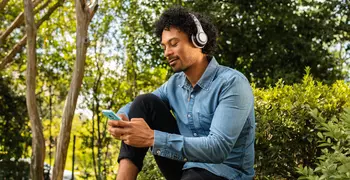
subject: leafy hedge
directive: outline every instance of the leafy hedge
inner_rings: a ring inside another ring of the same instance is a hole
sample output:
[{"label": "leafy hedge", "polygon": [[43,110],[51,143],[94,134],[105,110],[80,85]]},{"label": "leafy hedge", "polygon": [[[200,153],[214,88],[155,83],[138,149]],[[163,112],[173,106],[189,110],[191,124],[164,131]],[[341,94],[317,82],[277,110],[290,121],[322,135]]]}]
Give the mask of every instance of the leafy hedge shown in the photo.
[{"label": "leafy hedge", "polygon": [[321,131],[316,128],[319,124],[310,114],[311,110],[316,109],[321,112],[324,118],[329,119],[334,116],[338,118],[344,107],[350,106],[350,91],[349,84],[339,81],[330,86],[314,81],[312,77],[307,73],[300,84],[288,85],[284,85],[282,81],[278,82],[275,87],[266,89],[254,89],[257,127],[256,134],[256,162],[255,166],[257,179],[267,178],[274,179],[279,178],[295,179],[299,177],[296,167],[301,166],[307,166],[313,169],[316,165],[317,159],[322,152],[320,147],[318,147],[318,138],[317,133]]}]

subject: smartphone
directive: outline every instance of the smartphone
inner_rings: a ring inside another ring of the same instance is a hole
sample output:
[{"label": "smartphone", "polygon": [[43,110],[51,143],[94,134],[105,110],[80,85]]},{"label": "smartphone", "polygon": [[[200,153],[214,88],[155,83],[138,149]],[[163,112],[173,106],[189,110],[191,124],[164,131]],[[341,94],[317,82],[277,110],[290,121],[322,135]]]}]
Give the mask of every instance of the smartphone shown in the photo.
[{"label": "smartphone", "polygon": [[102,110],[102,113],[108,118],[112,120],[121,120],[121,118],[112,111],[110,110]]}]

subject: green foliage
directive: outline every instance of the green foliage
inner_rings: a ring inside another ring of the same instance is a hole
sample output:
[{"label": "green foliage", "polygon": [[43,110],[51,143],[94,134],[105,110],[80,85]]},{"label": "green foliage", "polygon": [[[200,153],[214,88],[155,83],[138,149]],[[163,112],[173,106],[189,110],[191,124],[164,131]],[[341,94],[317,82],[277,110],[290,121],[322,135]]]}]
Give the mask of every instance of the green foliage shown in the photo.
[{"label": "green foliage", "polygon": [[168,7],[172,4],[172,2],[166,1],[157,1],[157,3],[150,1],[126,0],[127,1],[122,1],[120,9],[124,20],[122,20],[122,37],[128,54],[128,59],[134,62],[140,62],[142,67],[146,66],[147,68],[154,67],[164,67],[167,65],[164,60],[163,52],[161,48],[159,40],[155,37],[153,25],[155,21],[160,15],[163,10]]},{"label": "green foliage", "polygon": [[[344,62],[349,59],[348,55],[350,48],[346,44],[349,39],[349,2],[340,0],[324,1],[309,0],[261,1],[202,1],[198,0],[188,1],[177,0],[169,1],[106,0],[99,2],[99,8],[92,21],[89,30],[90,46],[88,50],[85,74],[78,109],[84,109],[93,114],[91,118],[74,119],[72,134],[77,136],[75,172],[80,172],[82,179],[114,179],[117,171],[116,159],[119,148],[119,142],[106,135],[106,120],[100,113],[102,109],[111,109],[115,111],[141,93],[150,92],[163,83],[170,75],[159,44],[153,33],[153,23],[164,9],[175,4],[184,6],[208,15],[220,31],[218,40],[219,44],[216,57],[220,63],[240,70],[258,87],[265,87],[277,83],[274,88],[260,89],[255,87],[257,121],[256,162],[257,178],[295,178],[299,176],[294,167],[301,165],[316,175],[320,175],[315,169],[322,153],[318,140],[317,133],[324,130],[315,129],[318,123],[308,112],[316,107],[326,119],[336,116],[349,104],[349,85],[334,80],[344,77],[341,71]],[[46,162],[51,161],[50,156],[53,152],[60,125],[63,106],[68,89],[75,57],[75,23],[74,2],[68,0],[38,29],[37,52],[38,62],[37,95],[40,115],[44,125],[44,132],[47,147]],[[0,114],[1,150],[0,159],[14,157],[29,156],[30,134],[25,102],[25,83],[26,55],[23,51],[15,56],[15,61],[3,71],[0,84]],[[23,3],[11,0],[0,14],[0,35],[23,10]],[[138,179],[162,179],[161,174],[156,166],[152,156],[148,154],[145,160],[145,166]],[[4,57],[23,36],[24,25],[12,32],[0,49],[0,60]],[[334,85],[327,86],[315,81],[308,75],[303,78],[305,65],[311,67],[310,74],[317,80]],[[65,169],[72,169],[72,137]],[[36,16],[37,21],[47,10],[42,10]],[[326,147],[331,154],[335,151],[330,147]],[[50,7],[57,1],[50,1]],[[4,152],[10,152],[5,158]],[[331,48],[336,45],[341,48]],[[301,84],[288,85],[297,82]],[[86,116],[85,111],[81,116]]]},{"label": "green foliage", "polygon": [[317,127],[318,123],[309,113],[312,109],[318,109],[324,117],[329,118],[339,115],[342,111],[343,107],[349,106],[350,92],[349,85],[339,81],[330,86],[321,83],[313,80],[308,71],[301,84],[285,85],[281,79],[275,86],[265,89],[254,88],[257,129],[256,132],[256,173],[258,178],[268,177],[294,179],[299,176],[294,168],[300,165],[314,167],[321,150],[318,146],[318,131]]},{"label": "green foliage", "polygon": [[12,84],[8,77],[4,77],[0,76],[0,160],[10,160],[11,158],[18,159],[24,156],[28,155],[27,150],[28,146],[31,146],[31,138],[30,129],[28,125],[29,121],[25,100],[25,96],[17,95],[12,89]]},{"label": "green foliage", "polygon": [[[9,1],[6,7],[1,11],[0,12],[0,35],[7,29],[20,13],[24,11],[23,2],[19,2],[15,0],[9,0]],[[7,51],[11,49],[22,37],[22,34],[25,30],[23,25],[22,27],[17,29],[17,31],[14,31],[11,35],[3,44],[0,41],[0,59],[2,59],[7,53]]]},{"label": "green foliage", "polygon": [[0,161],[0,179],[25,179],[29,177],[30,171],[30,165],[28,162],[24,161],[16,161],[7,160],[3,161]]},{"label": "green foliage", "polygon": [[[285,84],[290,84],[301,81],[304,74],[304,68],[307,66],[311,67],[311,73],[315,79],[331,85],[338,79],[342,79],[349,73],[343,71],[343,64],[349,63],[349,47],[348,43],[350,39],[349,32],[350,28],[348,11],[350,3],[346,1],[338,0],[327,1],[305,0],[298,1],[292,0],[277,1],[259,0],[241,1],[237,0],[231,1],[203,1],[199,0],[187,1],[161,1],[157,3],[131,0],[132,1],[124,1],[123,11],[127,17],[123,24],[123,32],[127,45],[133,46],[128,48],[128,52],[142,61],[146,59],[148,63],[154,66],[164,65],[162,51],[159,47],[159,42],[152,34],[152,24],[161,11],[173,5],[181,5],[207,15],[219,29],[218,49],[215,55],[220,63],[237,69],[245,74],[251,82],[255,82],[257,87],[264,87],[277,83],[280,78],[284,79]],[[153,58],[146,58],[145,54],[149,55]]]},{"label": "green foliage", "polygon": [[297,168],[297,172],[303,175],[298,179],[307,179],[311,180],[316,179],[322,180],[323,179],[350,179],[350,113],[350,109],[348,108],[341,114],[340,118],[333,117],[329,119],[324,119],[317,109],[311,111],[311,115],[316,119],[317,123],[316,127],[319,131],[317,134],[319,139],[318,140],[318,147],[322,150],[322,154],[317,157],[317,166],[314,168],[306,166]]},{"label": "green foliage", "polygon": [[[350,37],[348,33],[350,29],[349,18],[350,1],[335,0],[327,1],[305,0],[296,1],[294,0],[273,1],[265,0],[255,0],[243,1],[239,0],[227,1],[204,1],[196,0],[185,3],[185,5],[210,16],[219,29],[218,49],[217,54],[217,58],[220,63],[238,69],[246,75],[251,82],[255,82],[258,87],[267,87],[268,85],[277,83],[280,78],[283,78],[285,84],[291,84],[296,82],[300,82],[304,74],[304,68],[307,66],[311,67],[311,73],[314,78],[325,83],[331,84],[338,79],[343,79],[342,68],[342,63],[349,59],[349,55],[340,57],[331,52],[336,48],[331,48],[336,45],[344,50],[335,49],[343,52],[346,48]],[[348,55],[350,49],[345,50]]]},{"label": "green foliage", "polygon": [[143,162],[144,162],[144,166],[142,170],[139,174],[137,178],[139,180],[165,180],[165,179],[161,173],[156,163],[152,154],[148,152]]}]

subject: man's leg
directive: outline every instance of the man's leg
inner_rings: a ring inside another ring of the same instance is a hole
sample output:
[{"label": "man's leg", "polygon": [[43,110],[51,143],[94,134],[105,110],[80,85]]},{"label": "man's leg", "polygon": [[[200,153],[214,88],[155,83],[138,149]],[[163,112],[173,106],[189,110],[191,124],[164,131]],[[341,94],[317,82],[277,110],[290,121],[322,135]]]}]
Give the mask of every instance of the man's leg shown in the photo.
[{"label": "man's leg", "polygon": [[117,180],[135,180],[139,171],[135,164],[130,160],[126,158],[119,160],[119,164]]},{"label": "man's leg", "polygon": [[[130,120],[133,118],[143,118],[147,122],[151,129],[158,130],[165,132],[180,134],[177,126],[176,121],[166,104],[156,96],[152,94],[139,95],[132,103],[128,116]],[[136,173],[142,169],[143,164],[143,160],[148,149],[149,148],[137,148],[127,145],[122,142],[121,144],[121,148],[118,160],[119,164],[118,179],[124,177],[130,177],[130,179],[135,179],[135,178],[132,173],[136,168]],[[158,156],[155,156],[155,159],[161,171],[166,179],[180,179],[182,172],[183,162],[172,160]]]},{"label": "man's leg", "polygon": [[218,176],[204,169],[198,168],[191,168],[184,170],[184,171],[182,175],[181,180],[227,180],[226,178]]}]

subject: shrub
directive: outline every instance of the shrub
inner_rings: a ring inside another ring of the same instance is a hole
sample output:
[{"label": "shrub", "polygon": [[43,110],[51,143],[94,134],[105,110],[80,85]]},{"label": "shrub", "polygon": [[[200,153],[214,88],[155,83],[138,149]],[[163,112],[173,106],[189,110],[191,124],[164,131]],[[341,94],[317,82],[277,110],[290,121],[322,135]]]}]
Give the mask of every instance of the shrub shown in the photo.
[{"label": "shrub", "polygon": [[13,86],[14,86],[9,77],[3,77],[0,71],[0,161],[8,161],[13,158],[16,160],[22,157],[28,157],[28,149],[31,145],[31,137],[30,128],[28,124],[29,120],[26,105],[26,101],[25,96],[19,94],[13,90]]},{"label": "shrub", "polygon": [[317,110],[312,111],[311,114],[317,121],[318,123],[316,127],[320,132],[317,133],[319,139],[318,143],[319,143],[318,147],[322,149],[322,155],[317,158],[317,167],[315,168],[304,166],[297,168],[297,172],[303,175],[298,179],[311,179],[309,180],[318,179],[350,179],[350,109],[346,109],[345,111],[339,119],[334,117],[329,120],[324,119],[318,112]]},{"label": "shrub", "polygon": [[165,179],[161,173],[154,159],[153,155],[149,152],[148,152],[144,160],[144,165],[142,170],[139,174],[137,179],[140,180],[163,180]]},{"label": "shrub", "polygon": [[291,85],[284,85],[282,79],[273,87],[266,89],[262,89],[254,88],[256,117],[257,126],[256,133],[256,145],[255,149],[256,155],[256,162],[255,166],[257,179],[279,179],[283,178],[290,179],[297,179],[299,175],[295,167],[302,165],[315,169],[317,158],[322,152],[318,145],[318,138],[317,133],[320,131],[316,129],[318,122],[308,113],[313,109],[317,109],[327,120],[333,116],[338,117],[344,107],[349,106],[350,93],[350,89],[348,85],[342,81],[339,81],[330,86],[314,81],[308,72],[304,77],[302,83]]}]

